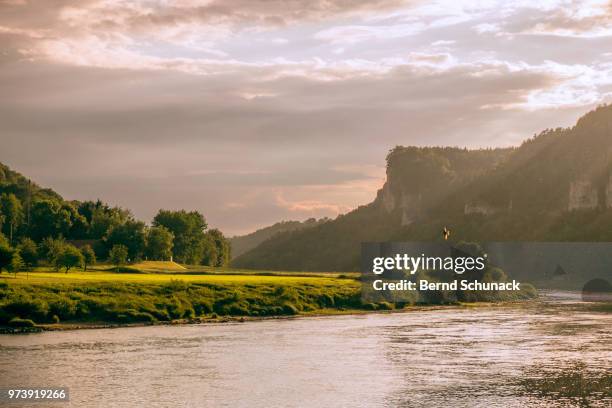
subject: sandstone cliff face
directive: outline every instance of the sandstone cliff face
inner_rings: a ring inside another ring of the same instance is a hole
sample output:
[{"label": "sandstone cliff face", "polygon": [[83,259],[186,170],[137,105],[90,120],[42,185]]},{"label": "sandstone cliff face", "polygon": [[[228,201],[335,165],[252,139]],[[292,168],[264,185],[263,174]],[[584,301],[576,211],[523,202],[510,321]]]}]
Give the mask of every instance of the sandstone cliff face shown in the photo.
[{"label": "sandstone cliff face", "polygon": [[[398,214],[401,226],[406,226],[427,215],[430,210],[439,204],[452,193],[493,168],[509,154],[510,150],[506,149],[486,150],[475,150],[471,151],[455,148],[433,148],[397,147],[390,152],[387,158],[387,179],[383,187],[378,193],[375,203],[381,210],[389,214]],[[467,209],[486,214],[495,212],[484,205],[469,208]],[[463,202],[458,210],[463,211]]]},{"label": "sandstone cliff face", "polygon": [[484,215],[491,215],[499,212],[499,209],[484,202],[480,202],[476,201],[477,202],[469,202],[464,205],[464,214],[467,215],[477,214]]},{"label": "sandstone cliff face", "polygon": [[401,211],[401,225],[404,226],[410,225],[418,216],[421,211],[422,195],[420,194],[409,193],[400,189],[399,191],[393,191],[389,182],[386,182],[381,190],[379,191],[377,200],[384,211],[390,213],[396,210]]},{"label": "sandstone cliff face", "polygon": [[593,183],[587,180],[578,180],[570,183],[569,191],[568,210],[593,209],[598,206],[598,193]]},{"label": "sandstone cliff face", "polygon": [[586,179],[581,179],[570,182],[568,197],[568,211],[583,210],[590,210],[602,207],[605,208],[612,208],[612,175],[608,175],[605,179],[605,185],[602,186],[603,182],[596,183]]}]

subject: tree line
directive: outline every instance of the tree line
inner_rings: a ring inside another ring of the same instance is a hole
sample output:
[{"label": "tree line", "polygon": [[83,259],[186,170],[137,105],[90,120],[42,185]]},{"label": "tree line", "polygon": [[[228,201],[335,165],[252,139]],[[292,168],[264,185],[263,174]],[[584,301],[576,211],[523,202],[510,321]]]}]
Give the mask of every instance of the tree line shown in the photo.
[{"label": "tree line", "polygon": [[[204,216],[197,211],[180,211],[160,210],[154,218],[150,226],[136,219],[128,210],[118,207],[112,207],[100,201],[65,201],[48,194],[42,196],[20,195],[5,191],[0,194],[0,269],[19,270],[36,266],[40,261],[67,271],[71,268],[80,266],[85,268],[100,259],[107,259],[116,265],[143,260],[173,260],[184,264],[215,266],[227,266],[230,258],[230,244],[220,230],[209,228]],[[0,191],[8,189],[0,185]]]}]

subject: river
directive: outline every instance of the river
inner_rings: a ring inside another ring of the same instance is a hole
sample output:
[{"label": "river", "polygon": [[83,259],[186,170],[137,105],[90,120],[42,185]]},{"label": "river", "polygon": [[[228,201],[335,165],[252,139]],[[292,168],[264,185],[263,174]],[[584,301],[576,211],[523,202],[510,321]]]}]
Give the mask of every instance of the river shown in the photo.
[{"label": "river", "polygon": [[[68,387],[70,402],[50,404],[59,407],[359,407],[523,407],[576,406],[576,400],[539,394],[526,380],[542,381],[582,370],[587,373],[612,373],[612,314],[590,311],[577,295],[556,292],[544,294],[541,300],[520,305],[465,308],[453,307],[421,309],[403,313],[352,315],[257,321],[242,323],[79,330],[22,335],[0,335],[0,386]],[[587,397],[592,406],[612,406],[610,397],[596,393]]]}]

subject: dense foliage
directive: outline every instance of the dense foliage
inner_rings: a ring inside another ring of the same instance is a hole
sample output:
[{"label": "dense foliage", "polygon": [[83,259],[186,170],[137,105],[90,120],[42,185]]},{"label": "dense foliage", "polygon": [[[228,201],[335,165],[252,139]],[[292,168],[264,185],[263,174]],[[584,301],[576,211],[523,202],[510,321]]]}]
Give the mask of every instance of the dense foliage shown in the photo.
[{"label": "dense foliage", "polygon": [[[127,261],[136,262],[142,259],[161,260],[174,259],[181,262],[211,266],[226,266],[230,261],[230,243],[218,229],[209,230],[203,215],[196,211],[172,211],[160,210],[151,227],[133,217],[129,211],[118,207],[112,207],[100,201],[66,201],[58,194],[48,189],[44,189],[0,163],[0,269],[14,269],[23,262],[24,267],[31,268],[41,262],[58,267],[59,260],[67,261],[61,251],[73,253],[75,247],[81,251],[81,257],[75,258],[81,264],[68,267],[92,265],[98,259],[108,260],[110,250],[119,244],[127,249]],[[67,268],[63,263],[60,268]]]}]

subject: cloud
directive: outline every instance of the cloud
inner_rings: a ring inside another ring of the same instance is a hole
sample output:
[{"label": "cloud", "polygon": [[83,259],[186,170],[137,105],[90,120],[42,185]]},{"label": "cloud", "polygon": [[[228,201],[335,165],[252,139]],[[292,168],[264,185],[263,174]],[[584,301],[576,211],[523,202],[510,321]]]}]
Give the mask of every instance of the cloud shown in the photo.
[{"label": "cloud", "polygon": [[333,44],[354,44],[366,41],[392,39],[400,38],[416,34],[423,31],[426,26],[422,23],[415,22],[410,24],[404,24],[376,27],[378,26],[360,26],[356,25],[350,26],[338,26],[320,31],[313,37],[318,40],[323,40]]},{"label": "cloud", "polygon": [[282,193],[277,193],[276,198],[276,203],[281,207],[286,209],[291,212],[301,213],[298,216],[303,217],[304,213],[318,214],[322,211],[329,213],[334,216],[336,216],[347,211],[351,210],[351,207],[339,205],[331,203],[327,203],[317,200],[288,201],[283,197]]},{"label": "cloud", "polygon": [[53,2],[3,1],[0,16],[0,160],[73,199],[101,199],[133,209],[138,216],[148,221],[159,208],[191,208],[203,211],[210,223],[229,233],[243,232],[284,219],[332,216],[371,201],[383,182],[385,153],[395,145],[508,146],[544,128],[571,125],[578,116],[593,106],[612,99],[612,56],[601,51],[612,48],[606,4],[591,2],[476,1],[452,2],[330,0],[326,1],[237,0],[168,2],[164,1],[57,0]]},{"label": "cloud", "polygon": [[612,36],[612,4],[608,1],[595,0],[593,1],[575,2],[564,5],[558,8],[541,20],[536,22],[530,27],[522,31],[522,34],[585,38],[609,37]]}]

